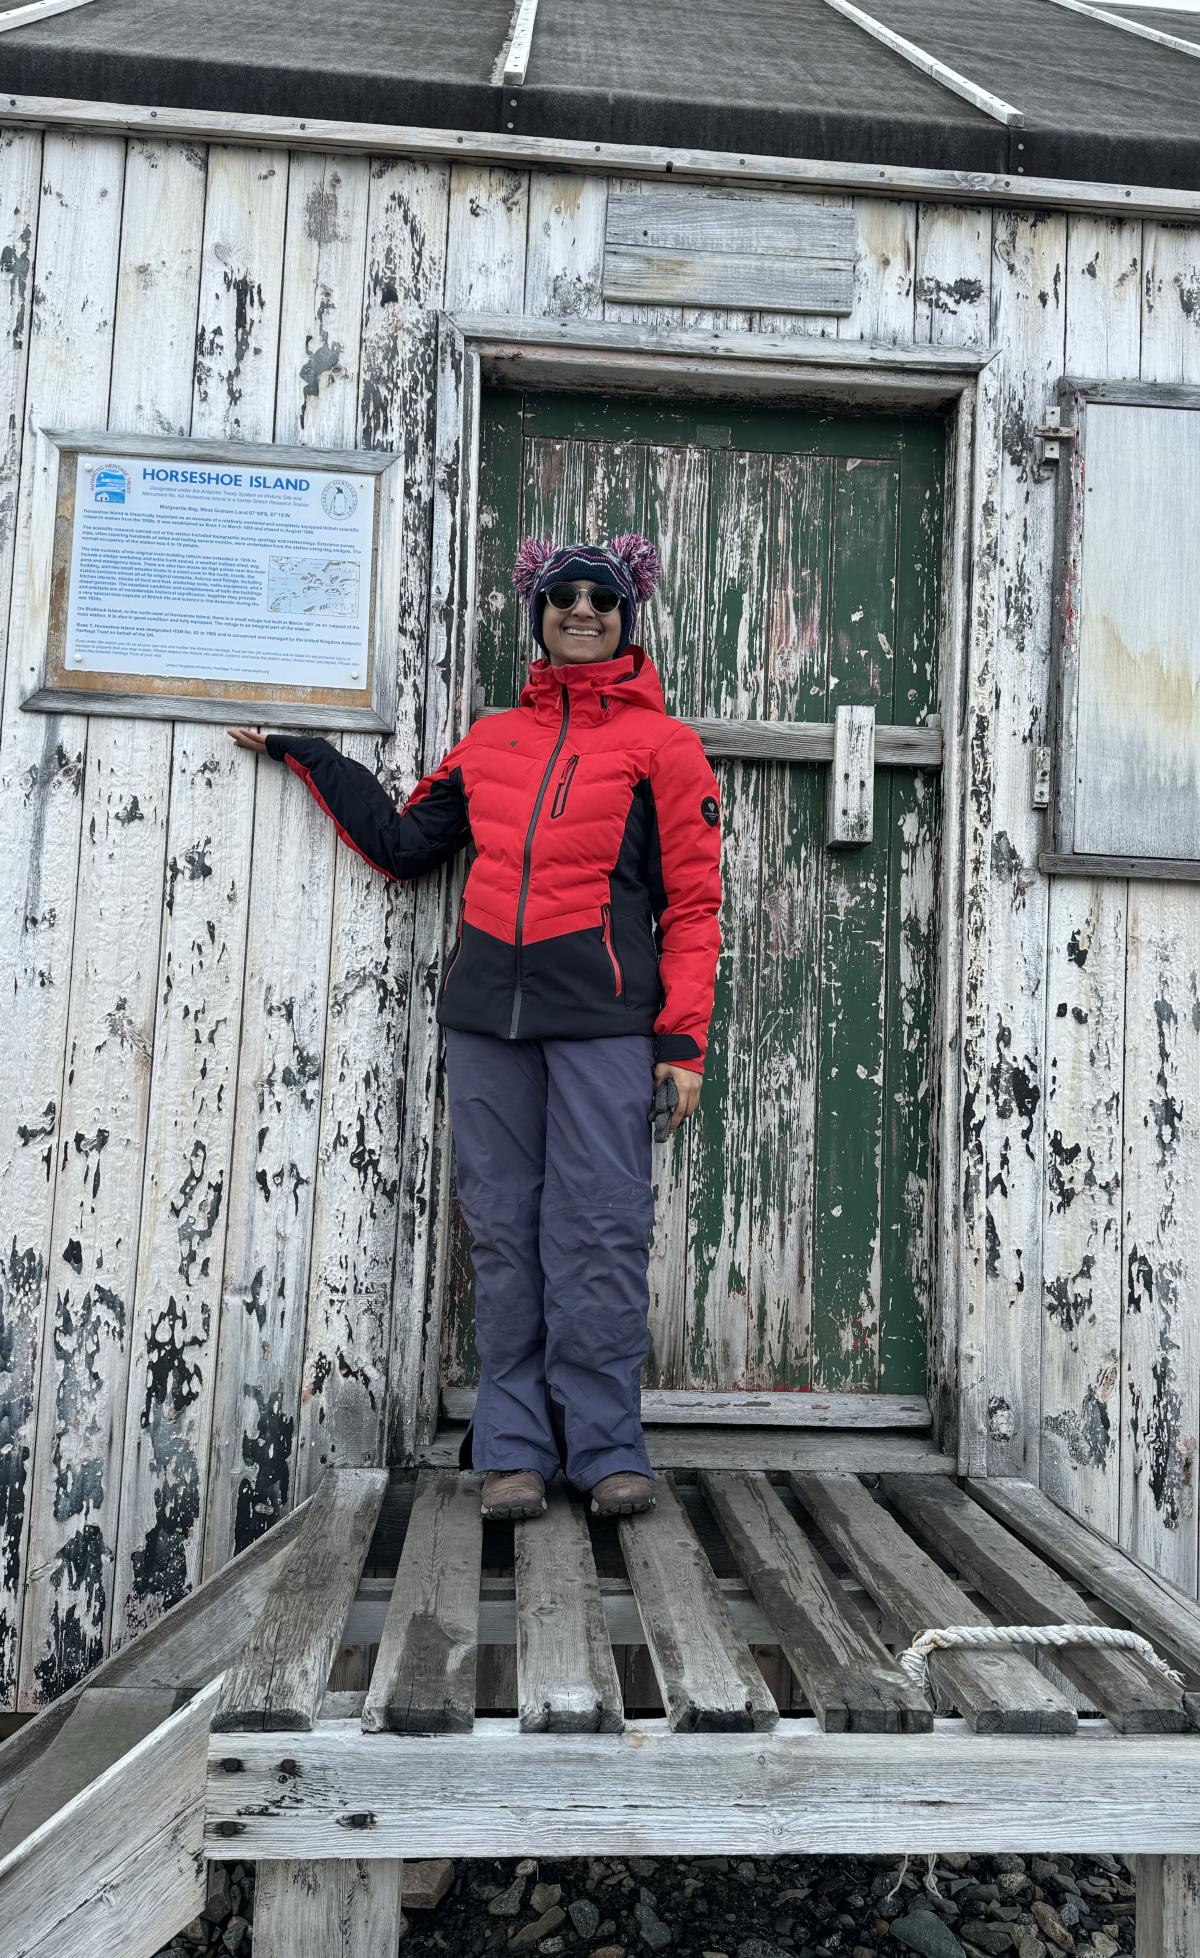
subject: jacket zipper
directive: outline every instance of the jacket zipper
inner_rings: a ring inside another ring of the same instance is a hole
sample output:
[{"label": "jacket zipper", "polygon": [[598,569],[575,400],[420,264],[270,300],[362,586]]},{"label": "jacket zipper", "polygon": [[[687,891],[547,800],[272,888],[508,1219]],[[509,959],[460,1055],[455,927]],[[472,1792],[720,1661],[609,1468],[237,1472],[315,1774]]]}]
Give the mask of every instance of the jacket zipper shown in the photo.
[{"label": "jacket zipper", "polygon": [[603,940],[613,968],[616,996],[620,998],[623,988],[623,975],[613,944],[611,930],[611,905],[605,902],[601,907],[603,926]]},{"label": "jacket zipper", "polygon": [[532,845],[534,833],[547,787],[565,740],[569,724],[569,694],[564,686],[562,694],[562,720],[559,735],[543,775],[528,828],[524,848],[522,876],[515,927],[514,942],[516,965],[516,981],[509,1035],[509,1039],[516,1039],[522,995],[521,962],[523,922],[530,878]]},{"label": "jacket zipper", "polygon": [[574,773],[580,757],[577,753],[569,757],[556,789],[550,812],[551,819],[555,819],[563,814]]}]

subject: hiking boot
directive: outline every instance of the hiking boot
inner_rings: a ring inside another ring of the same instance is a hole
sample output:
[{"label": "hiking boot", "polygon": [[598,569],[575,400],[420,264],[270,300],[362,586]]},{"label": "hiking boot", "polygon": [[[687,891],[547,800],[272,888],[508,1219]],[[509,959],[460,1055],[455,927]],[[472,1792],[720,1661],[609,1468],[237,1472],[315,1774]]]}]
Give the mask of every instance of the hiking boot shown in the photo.
[{"label": "hiking boot", "polygon": [[637,1472],[616,1472],[601,1479],[591,1490],[591,1509],[593,1514],[604,1516],[628,1516],[646,1511],[656,1506],[651,1480]]},{"label": "hiking boot", "polygon": [[544,1480],[538,1472],[530,1469],[517,1471],[491,1471],[485,1474],[481,1494],[481,1513],[484,1519],[520,1520],[533,1518],[542,1514],[547,1508]]}]

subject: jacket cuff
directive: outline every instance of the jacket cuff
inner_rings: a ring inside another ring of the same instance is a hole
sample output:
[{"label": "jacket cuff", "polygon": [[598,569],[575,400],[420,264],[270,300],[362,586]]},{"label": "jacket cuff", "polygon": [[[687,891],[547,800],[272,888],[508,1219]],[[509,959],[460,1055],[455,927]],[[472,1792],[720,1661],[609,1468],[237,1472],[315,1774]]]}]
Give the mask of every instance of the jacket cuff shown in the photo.
[{"label": "jacket cuff", "polygon": [[656,1065],[662,1063],[674,1063],[686,1067],[699,1074],[703,1074],[703,1055],[700,1047],[693,1037],[683,1034],[655,1034],[654,1038],[654,1060]]},{"label": "jacket cuff", "polygon": [[273,759],[281,762],[286,761],[289,750],[289,746],[293,738],[285,734],[269,733],[265,739],[265,752]]}]

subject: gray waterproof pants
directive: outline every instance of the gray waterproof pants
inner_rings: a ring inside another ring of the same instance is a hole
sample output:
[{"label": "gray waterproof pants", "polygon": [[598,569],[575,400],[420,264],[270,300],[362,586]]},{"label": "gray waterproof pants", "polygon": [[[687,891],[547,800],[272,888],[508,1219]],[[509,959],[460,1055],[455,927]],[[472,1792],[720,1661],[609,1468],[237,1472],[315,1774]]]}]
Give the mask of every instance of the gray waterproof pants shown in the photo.
[{"label": "gray waterproof pants", "polygon": [[548,1479],[560,1465],[581,1491],[619,1469],[651,1474],[640,1423],[640,1374],[648,1347],[648,1254],[654,1218],[650,1113],[654,1090],[652,1041],[649,1035],[513,1041],[446,1028],[447,1073],[458,1198],[471,1236],[476,1289],[476,1340],[481,1372],[472,1439],[472,1464],[477,1470],[535,1468]]}]

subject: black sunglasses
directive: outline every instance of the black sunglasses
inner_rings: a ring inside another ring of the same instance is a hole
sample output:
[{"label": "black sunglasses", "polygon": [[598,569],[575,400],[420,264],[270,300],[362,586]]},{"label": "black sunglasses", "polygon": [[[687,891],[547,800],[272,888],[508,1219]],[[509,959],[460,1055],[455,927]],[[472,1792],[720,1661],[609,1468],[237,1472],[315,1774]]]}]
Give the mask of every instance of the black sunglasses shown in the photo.
[{"label": "black sunglasses", "polygon": [[600,584],[585,592],[580,586],[570,583],[562,583],[549,587],[546,593],[547,601],[556,609],[567,611],[573,608],[580,596],[584,595],[589,599],[593,611],[601,615],[609,613],[616,609],[621,601],[621,594],[615,589]]}]

